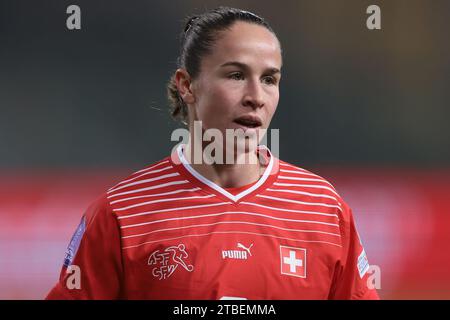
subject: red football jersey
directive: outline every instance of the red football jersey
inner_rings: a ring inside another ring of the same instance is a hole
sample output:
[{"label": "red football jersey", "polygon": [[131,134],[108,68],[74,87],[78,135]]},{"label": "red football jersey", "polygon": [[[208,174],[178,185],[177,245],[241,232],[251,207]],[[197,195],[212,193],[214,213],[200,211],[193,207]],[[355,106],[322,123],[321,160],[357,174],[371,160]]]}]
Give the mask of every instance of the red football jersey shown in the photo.
[{"label": "red football jersey", "polygon": [[351,210],[328,181],[317,175],[277,159],[265,146],[257,150],[265,159],[265,172],[257,182],[240,188],[224,189],[199,174],[188,164],[183,155],[183,144],[172,155],[133,174],[110,189],[89,207],[69,245],[59,281],[49,294],[47,299],[210,299],[233,298],[258,299],[378,299],[377,291],[367,285],[369,264],[355,227]]}]

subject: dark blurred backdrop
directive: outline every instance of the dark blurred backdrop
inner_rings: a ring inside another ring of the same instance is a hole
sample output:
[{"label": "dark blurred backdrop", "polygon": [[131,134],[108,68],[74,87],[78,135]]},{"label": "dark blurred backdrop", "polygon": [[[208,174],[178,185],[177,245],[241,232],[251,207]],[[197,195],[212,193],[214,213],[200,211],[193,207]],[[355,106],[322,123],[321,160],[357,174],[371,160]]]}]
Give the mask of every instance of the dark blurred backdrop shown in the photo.
[{"label": "dark blurred backdrop", "polygon": [[[89,166],[139,166],[161,158],[170,151],[170,132],[179,125],[170,119],[165,94],[165,84],[174,69],[178,51],[178,35],[185,15],[224,5],[234,6],[250,10],[265,17],[272,25],[281,40],[284,53],[284,64],[280,105],[271,127],[281,129],[280,157],[306,165],[330,164],[389,165],[432,167],[450,165],[450,133],[448,122],[450,115],[450,43],[448,39],[450,19],[450,2],[445,0],[429,2],[418,0],[374,1],[201,1],[122,1],[0,0],[0,164],[3,168]],[[369,31],[366,27],[366,8],[371,4],[379,4],[382,10],[382,30]],[[66,28],[66,9],[69,4],[79,4],[82,15],[82,30],[70,31]]]}]

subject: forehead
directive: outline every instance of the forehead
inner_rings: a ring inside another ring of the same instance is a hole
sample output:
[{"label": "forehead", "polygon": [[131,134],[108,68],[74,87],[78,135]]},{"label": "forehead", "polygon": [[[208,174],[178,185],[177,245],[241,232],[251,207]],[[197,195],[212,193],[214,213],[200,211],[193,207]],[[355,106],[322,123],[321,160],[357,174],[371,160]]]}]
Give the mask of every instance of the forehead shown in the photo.
[{"label": "forehead", "polygon": [[231,28],[221,32],[219,39],[214,44],[212,52],[204,58],[203,66],[213,68],[228,61],[238,61],[250,65],[262,65],[263,68],[270,67],[281,68],[281,50],[278,40],[274,34],[263,26],[240,21],[233,24]]}]

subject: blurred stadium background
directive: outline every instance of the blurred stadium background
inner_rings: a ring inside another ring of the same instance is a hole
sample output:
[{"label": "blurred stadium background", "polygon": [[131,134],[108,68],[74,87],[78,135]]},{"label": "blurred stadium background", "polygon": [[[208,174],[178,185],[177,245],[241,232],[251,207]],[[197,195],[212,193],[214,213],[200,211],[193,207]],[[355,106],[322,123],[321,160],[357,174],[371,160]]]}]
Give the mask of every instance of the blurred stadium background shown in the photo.
[{"label": "blurred stadium background", "polygon": [[[169,118],[164,86],[174,68],[178,50],[178,35],[184,15],[224,5],[247,9],[268,18],[283,44],[284,64],[280,103],[271,127],[280,129],[280,157],[328,178],[351,206],[371,264],[378,265],[382,271],[380,295],[383,299],[450,299],[450,89],[450,43],[448,39],[450,20],[450,2],[443,0],[429,2],[417,0],[275,1],[100,1],[0,0],[0,299],[42,299],[57,280],[67,244],[83,212],[96,197],[119,179],[169,154],[171,149],[170,134],[178,125]],[[80,5],[82,14],[82,30],[69,32],[66,27],[66,8],[71,4]],[[380,5],[382,12],[382,31],[369,31],[366,27],[366,8],[372,4]]]}]

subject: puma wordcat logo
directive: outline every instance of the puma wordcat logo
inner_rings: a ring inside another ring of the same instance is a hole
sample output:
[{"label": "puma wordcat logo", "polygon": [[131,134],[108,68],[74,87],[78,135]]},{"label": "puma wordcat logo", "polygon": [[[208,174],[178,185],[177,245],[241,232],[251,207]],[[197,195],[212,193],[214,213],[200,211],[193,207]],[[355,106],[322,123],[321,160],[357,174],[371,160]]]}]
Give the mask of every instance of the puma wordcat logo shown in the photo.
[{"label": "puma wordcat logo", "polygon": [[225,259],[232,259],[247,260],[249,256],[252,256],[251,251],[250,251],[253,245],[252,243],[249,247],[247,247],[240,243],[237,243],[237,248],[244,249],[242,250],[222,250],[222,258]]}]

